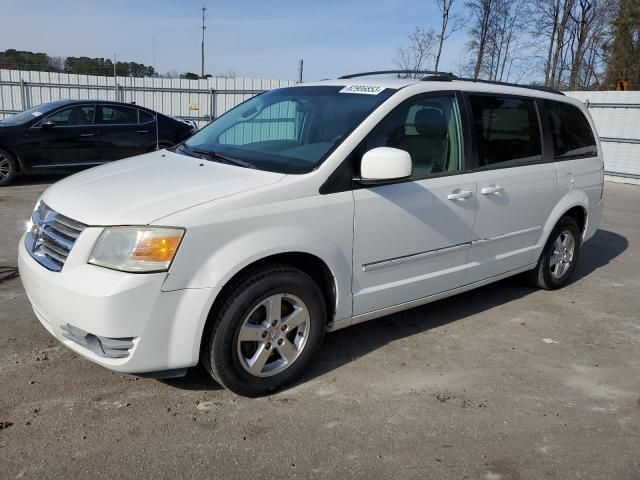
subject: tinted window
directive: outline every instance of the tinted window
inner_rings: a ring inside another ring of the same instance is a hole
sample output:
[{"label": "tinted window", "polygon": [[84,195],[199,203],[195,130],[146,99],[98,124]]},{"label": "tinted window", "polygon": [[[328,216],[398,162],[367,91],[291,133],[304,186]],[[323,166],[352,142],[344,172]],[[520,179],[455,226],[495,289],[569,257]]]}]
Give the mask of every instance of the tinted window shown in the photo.
[{"label": "tinted window", "polygon": [[396,109],[377,126],[365,141],[366,145],[364,151],[383,146],[397,148],[406,151],[411,155],[413,168],[413,177],[418,178],[431,174],[459,170],[461,166],[461,144],[459,132],[459,117],[457,103],[454,96],[443,96],[441,97],[428,97],[405,103]]},{"label": "tinted window", "polygon": [[148,112],[141,110],[139,110],[139,123],[144,124],[142,123],[147,123],[155,120],[155,116]]},{"label": "tinted window", "polygon": [[254,168],[285,173],[306,173],[314,169],[371,112],[395,93],[396,89],[371,87],[371,92],[363,93],[352,87],[336,86],[300,86],[276,89],[254,97],[222,115],[186,141],[184,146],[175,151],[186,154],[197,154],[194,150],[214,152],[248,164]]},{"label": "tinted window", "polygon": [[45,121],[51,120],[55,122],[57,126],[70,126],[89,125],[93,124],[95,110],[93,106],[87,105],[77,106],[61,110],[47,117]]},{"label": "tinted window", "polygon": [[552,131],[552,136],[554,151],[554,156],[557,158],[581,156],[597,156],[597,148],[595,139],[589,123],[583,113],[576,107],[566,103],[551,101],[545,101],[545,108],[547,113],[547,117]]},{"label": "tinted window", "polygon": [[110,106],[99,106],[98,123],[105,124],[138,124],[138,110],[134,108],[108,105]]},{"label": "tinted window", "polygon": [[471,96],[471,100],[473,119],[478,146],[478,154],[480,166],[516,160],[532,161],[539,160],[541,156],[541,148],[540,131],[536,108],[534,100],[505,97],[481,96]]}]

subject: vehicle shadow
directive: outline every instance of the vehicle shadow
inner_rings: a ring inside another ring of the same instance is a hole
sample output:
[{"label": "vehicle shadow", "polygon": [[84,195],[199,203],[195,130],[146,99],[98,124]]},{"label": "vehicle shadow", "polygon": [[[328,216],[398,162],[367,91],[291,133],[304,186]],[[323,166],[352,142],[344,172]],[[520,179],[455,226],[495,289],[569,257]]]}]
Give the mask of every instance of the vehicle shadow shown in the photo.
[{"label": "vehicle shadow", "polygon": [[[295,385],[304,383],[335,370],[348,363],[355,360],[396,340],[424,332],[522,298],[536,291],[520,275],[464,293],[464,301],[460,301],[460,296],[454,296],[425,305],[360,324],[327,335],[319,357],[310,367],[308,371]],[[590,241],[584,244],[574,276],[573,282],[578,281],[622,254],[629,246],[626,238],[616,233],[600,229]],[[199,366],[189,370],[187,376],[181,378],[164,380],[165,384],[188,390],[213,390],[222,388],[206,373],[203,367]]]}]

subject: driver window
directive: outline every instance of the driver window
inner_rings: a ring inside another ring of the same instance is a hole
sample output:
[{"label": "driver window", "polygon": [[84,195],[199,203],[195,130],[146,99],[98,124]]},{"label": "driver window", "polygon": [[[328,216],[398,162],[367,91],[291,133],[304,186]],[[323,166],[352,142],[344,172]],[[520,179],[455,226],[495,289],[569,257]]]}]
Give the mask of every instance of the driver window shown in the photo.
[{"label": "driver window", "polygon": [[53,120],[56,124],[56,126],[71,126],[92,125],[94,121],[94,116],[95,108],[91,105],[84,105],[80,106],[76,106],[61,110],[47,117],[44,121]]},{"label": "driver window", "polygon": [[413,178],[420,178],[433,174],[461,170],[461,159],[462,155],[460,129],[459,113],[455,96],[431,96],[407,102],[397,108],[377,126],[366,140],[366,151],[382,146],[397,148],[406,151],[411,155],[413,167]]}]

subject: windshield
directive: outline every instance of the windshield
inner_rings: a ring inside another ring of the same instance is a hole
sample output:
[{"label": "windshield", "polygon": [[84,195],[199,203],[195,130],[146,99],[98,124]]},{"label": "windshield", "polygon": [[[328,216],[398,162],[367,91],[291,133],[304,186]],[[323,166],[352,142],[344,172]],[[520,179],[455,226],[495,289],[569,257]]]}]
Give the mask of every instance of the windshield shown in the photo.
[{"label": "windshield", "polygon": [[283,173],[307,173],[319,165],[329,154],[365,117],[394,93],[395,89],[374,87],[365,89],[340,86],[305,86],[276,89],[252,98],[221,116],[176,149],[177,153],[200,155],[209,160]]},{"label": "windshield", "polygon": [[45,103],[33,108],[24,111],[6,119],[1,120],[1,123],[5,124],[14,125],[18,125],[26,123],[33,119],[38,118],[47,113],[66,102],[48,102],[50,103]]}]

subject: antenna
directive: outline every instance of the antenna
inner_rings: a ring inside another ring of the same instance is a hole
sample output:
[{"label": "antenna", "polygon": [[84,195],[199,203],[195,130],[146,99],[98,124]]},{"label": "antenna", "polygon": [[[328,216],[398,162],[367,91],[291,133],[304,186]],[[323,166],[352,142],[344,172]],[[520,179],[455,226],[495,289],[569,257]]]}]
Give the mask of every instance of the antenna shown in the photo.
[{"label": "antenna", "polygon": [[204,57],[205,35],[205,31],[206,27],[205,22],[205,17],[206,7],[203,3],[202,10],[202,33],[201,56],[201,78],[204,78],[205,73],[204,72]]}]

